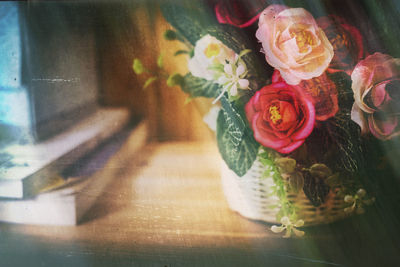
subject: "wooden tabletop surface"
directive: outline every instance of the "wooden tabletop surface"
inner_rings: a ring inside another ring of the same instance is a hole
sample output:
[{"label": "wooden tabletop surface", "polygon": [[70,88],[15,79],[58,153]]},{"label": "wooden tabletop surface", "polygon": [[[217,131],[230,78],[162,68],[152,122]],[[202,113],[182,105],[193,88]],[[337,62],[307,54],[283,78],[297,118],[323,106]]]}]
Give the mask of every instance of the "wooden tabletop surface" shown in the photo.
[{"label": "wooden tabletop surface", "polygon": [[201,143],[154,143],[146,146],[139,154],[122,159],[120,166],[107,166],[119,169],[111,184],[77,227],[43,226],[32,226],[5,224],[0,224],[0,266],[202,266],[400,266],[399,220],[396,208],[380,207],[379,202],[364,215],[356,216],[333,224],[305,229],[307,236],[300,238],[284,239],[268,230],[270,226],[260,222],[250,221],[231,211],[225,201],[220,182],[220,168],[221,160],[215,144]]}]

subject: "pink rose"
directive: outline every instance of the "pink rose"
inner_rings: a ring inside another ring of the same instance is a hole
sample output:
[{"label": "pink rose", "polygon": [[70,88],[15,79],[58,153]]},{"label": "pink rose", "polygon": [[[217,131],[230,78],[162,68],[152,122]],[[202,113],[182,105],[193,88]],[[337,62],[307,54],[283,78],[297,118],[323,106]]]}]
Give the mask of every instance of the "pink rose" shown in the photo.
[{"label": "pink rose", "polygon": [[245,0],[218,0],[214,8],[218,22],[224,24],[230,24],[242,28],[248,27],[257,21],[260,15],[260,14],[267,4],[265,0],[255,0],[250,3]]},{"label": "pink rose", "polygon": [[289,85],[284,82],[278,82],[266,86],[259,90],[250,100],[245,106],[246,115],[254,132],[254,138],[262,145],[274,149],[279,152],[287,154],[298,148],[312,132],[315,122],[315,112],[312,100],[299,89],[299,87]]},{"label": "pink rose", "polygon": [[400,128],[398,124],[400,113],[400,59],[394,58],[388,55],[378,53],[369,56],[365,59],[359,62],[354,69],[351,76],[355,102],[354,102],[351,114],[352,120],[356,122],[361,128],[362,133],[366,133],[370,132],[376,137],[383,140],[387,140],[400,134]]},{"label": "pink rose", "polygon": [[302,8],[291,8],[281,5],[271,5],[263,11],[259,19],[259,27],[255,35],[262,44],[266,59],[269,64],[279,70],[284,80],[289,84],[294,85],[299,84],[301,80],[307,80],[322,75],[329,65],[334,55],[333,48],[322,29],[319,28],[316,22],[311,14]]},{"label": "pink rose", "polygon": [[[324,121],[336,115],[339,109],[338,102],[338,95],[335,83],[329,79],[325,72],[321,76],[313,78],[309,80],[304,80],[297,86],[306,94],[310,96],[313,102],[315,110],[315,119],[318,121]],[[279,72],[280,71],[275,70],[272,76],[272,83],[284,81],[283,80]]]},{"label": "pink rose", "polygon": [[349,24],[341,17],[331,15],[331,16],[322,17],[317,19],[317,23],[325,33],[328,39],[332,44],[334,52],[334,56],[327,71],[331,73],[342,71],[350,75],[354,67],[365,54],[362,35],[357,28]]}]

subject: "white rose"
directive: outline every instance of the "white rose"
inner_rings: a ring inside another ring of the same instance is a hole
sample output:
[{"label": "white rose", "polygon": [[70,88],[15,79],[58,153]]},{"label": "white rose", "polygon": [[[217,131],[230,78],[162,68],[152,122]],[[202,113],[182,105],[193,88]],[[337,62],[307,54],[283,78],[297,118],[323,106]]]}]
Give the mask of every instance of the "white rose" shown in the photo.
[{"label": "white rose", "polygon": [[233,62],[235,59],[235,52],[227,47],[220,41],[214,37],[210,35],[206,35],[197,41],[194,50],[194,55],[189,61],[188,66],[189,70],[192,74],[194,76],[208,80],[213,80],[218,77],[215,77],[215,71],[208,68],[212,65],[219,64],[225,65],[226,61]]}]

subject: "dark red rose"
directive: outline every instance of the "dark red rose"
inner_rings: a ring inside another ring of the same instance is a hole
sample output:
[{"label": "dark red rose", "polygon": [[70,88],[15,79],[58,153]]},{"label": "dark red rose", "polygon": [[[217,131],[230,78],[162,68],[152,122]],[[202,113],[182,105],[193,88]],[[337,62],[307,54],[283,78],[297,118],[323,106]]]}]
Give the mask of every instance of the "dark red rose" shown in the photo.
[{"label": "dark red rose", "polygon": [[365,52],[363,44],[363,39],[361,34],[357,28],[349,24],[341,17],[330,15],[332,16],[321,17],[317,19],[317,22],[320,27],[324,31],[334,50],[334,56],[329,66],[327,71],[331,73],[342,71],[350,75],[354,66],[365,56]]},{"label": "dark red rose", "polygon": [[258,20],[260,14],[268,4],[265,0],[256,0],[252,1],[238,0],[218,0],[215,6],[215,11],[218,22],[225,24],[230,24],[242,28],[247,27],[251,25]]},{"label": "dark red rose", "polygon": [[279,152],[286,154],[291,152],[303,144],[305,140],[311,133],[314,127],[315,121],[315,111],[311,98],[302,92],[299,87],[289,85],[284,82],[277,82],[266,86],[259,90],[250,100],[245,106],[246,115],[254,132],[254,138],[262,145],[274,149]]},{"label": "dark red rose", "polygon": [[[305,93],[311,97],[314,105],[315,111],[315,119],[318,121],[323,121],[335,116],[339,109],[338,104],[338,95],[337,91],[336,86],[328,77],[325,72],[321,76],[317,77],[307,80],[302,80],[298,86]],[[272,83],[280,82],[284,81],[280,74],[279,70],[275,70],[272,76]]]},{"label": "dark red rose", "polygon": [[339,109],[338,102],[338,95],[337,91],[336,86],[328,77],[325,73],[320,76],[313,78],[309,80],[303,80],[299,85],[304,91],[304,92],[312,97],[315,109],[316,115],[316,120],[323,121],[335,116]]}]

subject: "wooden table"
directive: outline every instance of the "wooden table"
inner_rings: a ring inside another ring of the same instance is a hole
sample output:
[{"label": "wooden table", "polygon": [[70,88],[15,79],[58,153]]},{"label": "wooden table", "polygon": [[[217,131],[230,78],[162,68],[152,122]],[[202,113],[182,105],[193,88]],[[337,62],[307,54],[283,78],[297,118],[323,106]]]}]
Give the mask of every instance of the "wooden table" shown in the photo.
[{"label": "wooden table", "polygon": [[367,214],[351,218],[334,224],[306,229],[306,236],[302,238],[284,239],[270,232],[267,224],[248,220],[229,210],[220,185],[219,172],[221,160],[214,144],[194,143],[154,143],[146,146],[140,154],[122,159],[120,166],[110,166],[119,169],[110,186],[89,212],[78,227],[32,226],[0,224],[0,266],[201,266],[400,266],[400,258],[399,223],[396,209],[385,207],[371,208]]}]

